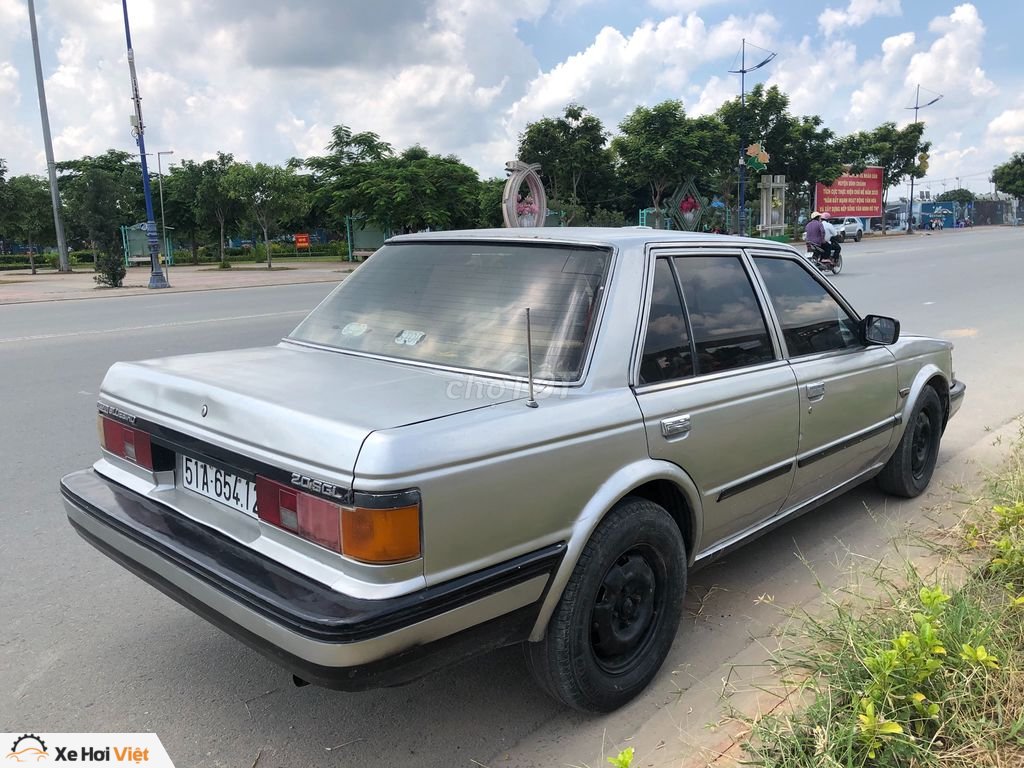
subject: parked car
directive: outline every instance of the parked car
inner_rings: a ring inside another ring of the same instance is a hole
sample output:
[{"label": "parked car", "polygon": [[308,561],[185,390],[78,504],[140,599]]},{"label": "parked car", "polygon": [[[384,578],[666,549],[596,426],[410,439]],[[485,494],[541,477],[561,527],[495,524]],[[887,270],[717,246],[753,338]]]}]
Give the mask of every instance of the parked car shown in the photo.
[{"label": "parked car", "polygon": [[393,237],[275,346],[114,364],[103,379],[98,402],[101,455],[91,468],[63,477],[61,488],[70,522],[86,541],[171,597],[293,672],[297,681],[350,690],[397,684],[496,647],[523,643],[531,671],[543,689],[572,708],[611,711],[637,695],[657,674],[678,630],[688,571],[874,477],[892,495],[915,497],[930,483],[944,429],[963,401],[964,385],[954,379],[950,342],[902,334],[895,318],[860,314],[794,249],[771,241],[659,230],[566,228],[445,232]]},{"label": "parked car", "polygon": [[865,233],[861,219],[854,217],[846,217],[834,222],[840,231],[840,236],[842,243],[847,239],[852,239],[859,243]]}]

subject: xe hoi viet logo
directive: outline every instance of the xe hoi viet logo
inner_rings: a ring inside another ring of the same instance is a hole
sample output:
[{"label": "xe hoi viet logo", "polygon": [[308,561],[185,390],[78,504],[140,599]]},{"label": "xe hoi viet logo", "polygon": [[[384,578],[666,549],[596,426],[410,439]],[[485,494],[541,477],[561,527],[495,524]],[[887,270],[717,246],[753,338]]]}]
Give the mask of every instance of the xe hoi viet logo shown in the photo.
[{"label": "xe hoi viet logo", "polygon": [[10,753],[6,755],[7,760],[17,763],[35,763],[49,760],[49,754],[42,738],[32,734],[25,734],[15,739]]},{"label": "xe hoi viet logo", "polygon": [[36,765],[47,766],[66,763],[82,763],[94,766],[144,766],[148,768],[175,768],[156,733],[47,733],[43,735],[32,733],[15,733],[1,733],[2,741],[11,745],[10,750],[0,762],[0,768],[9,765]]}]

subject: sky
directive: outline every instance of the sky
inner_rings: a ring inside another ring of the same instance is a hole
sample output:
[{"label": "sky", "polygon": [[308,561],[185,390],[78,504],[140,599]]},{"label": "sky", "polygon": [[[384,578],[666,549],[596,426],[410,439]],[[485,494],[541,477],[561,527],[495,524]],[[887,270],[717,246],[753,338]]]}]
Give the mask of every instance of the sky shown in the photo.
[{"label": "sky", "polygon": [[[611,133],[634,107],[680,98],[689,115],[707,114],[738,94],[740,40],[778,54],[768,65],[747,75],[746,86],[776,84],[790,96],[793,114],[817,114],[840,136],[885,122],[910,123],[918,83],[923,103],[942,93],[943,99],[919,112],[932,145],[928,177],[918,185],[936,194],[958,184],[978,192],[990,191],[990,169],[1024,148],[1024,68],[1018,35],[1024,26],[1024,3],[1019,0],[827,0],[816,6],[794,0],[505,0],[173,0],[127,0],[149,152],[173,150],[162,162],[211,158],[220,149],[242,160],[276,163],[323,153],[334,124],[376,133],[399,150],[418,143],[433,153],[455,154],[485,177],[503,177],[505,162],[515,157],[518,136],[529,122],[558,115],[570,101],[587,107]],[[132,107],[121,4],[113,0],[35,0],[41,55],[56,160],[61,161],[115,149],[137,152],[129,123]],[[13,174],[46,172],[26,0],[0,0],[0,154]],[[748,65],[766,54],[748,46]]]}]

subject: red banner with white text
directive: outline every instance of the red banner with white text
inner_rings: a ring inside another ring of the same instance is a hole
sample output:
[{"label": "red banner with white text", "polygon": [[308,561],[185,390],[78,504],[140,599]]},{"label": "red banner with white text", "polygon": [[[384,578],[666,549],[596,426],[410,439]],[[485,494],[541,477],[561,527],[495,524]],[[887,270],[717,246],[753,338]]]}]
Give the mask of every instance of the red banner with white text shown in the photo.
[{"label": "red banner with white text", "polygon": [[883,183],[883,168],[871,166],[866,168],[863,173],[854,175],[848,174],[841,175],[830,185],[816,184],[815,195],[815,209],[822,212],[829,212],[832,216],[875,217],[882,217]]}]

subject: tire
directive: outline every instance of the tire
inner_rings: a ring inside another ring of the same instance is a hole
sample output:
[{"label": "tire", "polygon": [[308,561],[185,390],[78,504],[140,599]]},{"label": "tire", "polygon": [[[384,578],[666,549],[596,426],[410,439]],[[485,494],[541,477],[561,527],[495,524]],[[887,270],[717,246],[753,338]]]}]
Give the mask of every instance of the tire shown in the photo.
[{"label": "tire", "polygon": [[842,269],[843,263],[841,254],[837,254],[833,257],[832,264],[832,271],[833,275],[839,274]]},{"label": "tire", "polygon": [[907,498],[917,497],[927,488],[935,468],[942,432],[943,408],[939,395],[932,387],[926,385],[912,411],[902,438],[895,451],[877,478],[878,486],[887,493]]},{"label": "tire", "polygon": [[862,238],[863,234],[861,231],[857,231],[855,234],[854,238],[855,242],[860,242]]},{"label": "tire", "polygon": [[627,703],[642,691],[656,675],[668,653],[678,629],[686,585],[686,548],[677,525],[663,507],[641,498],[626,497],[605,517],[584,547],[541,641],[526,644],[527,663],[538,685],[556,700],[582,712],[609,712]]}]

